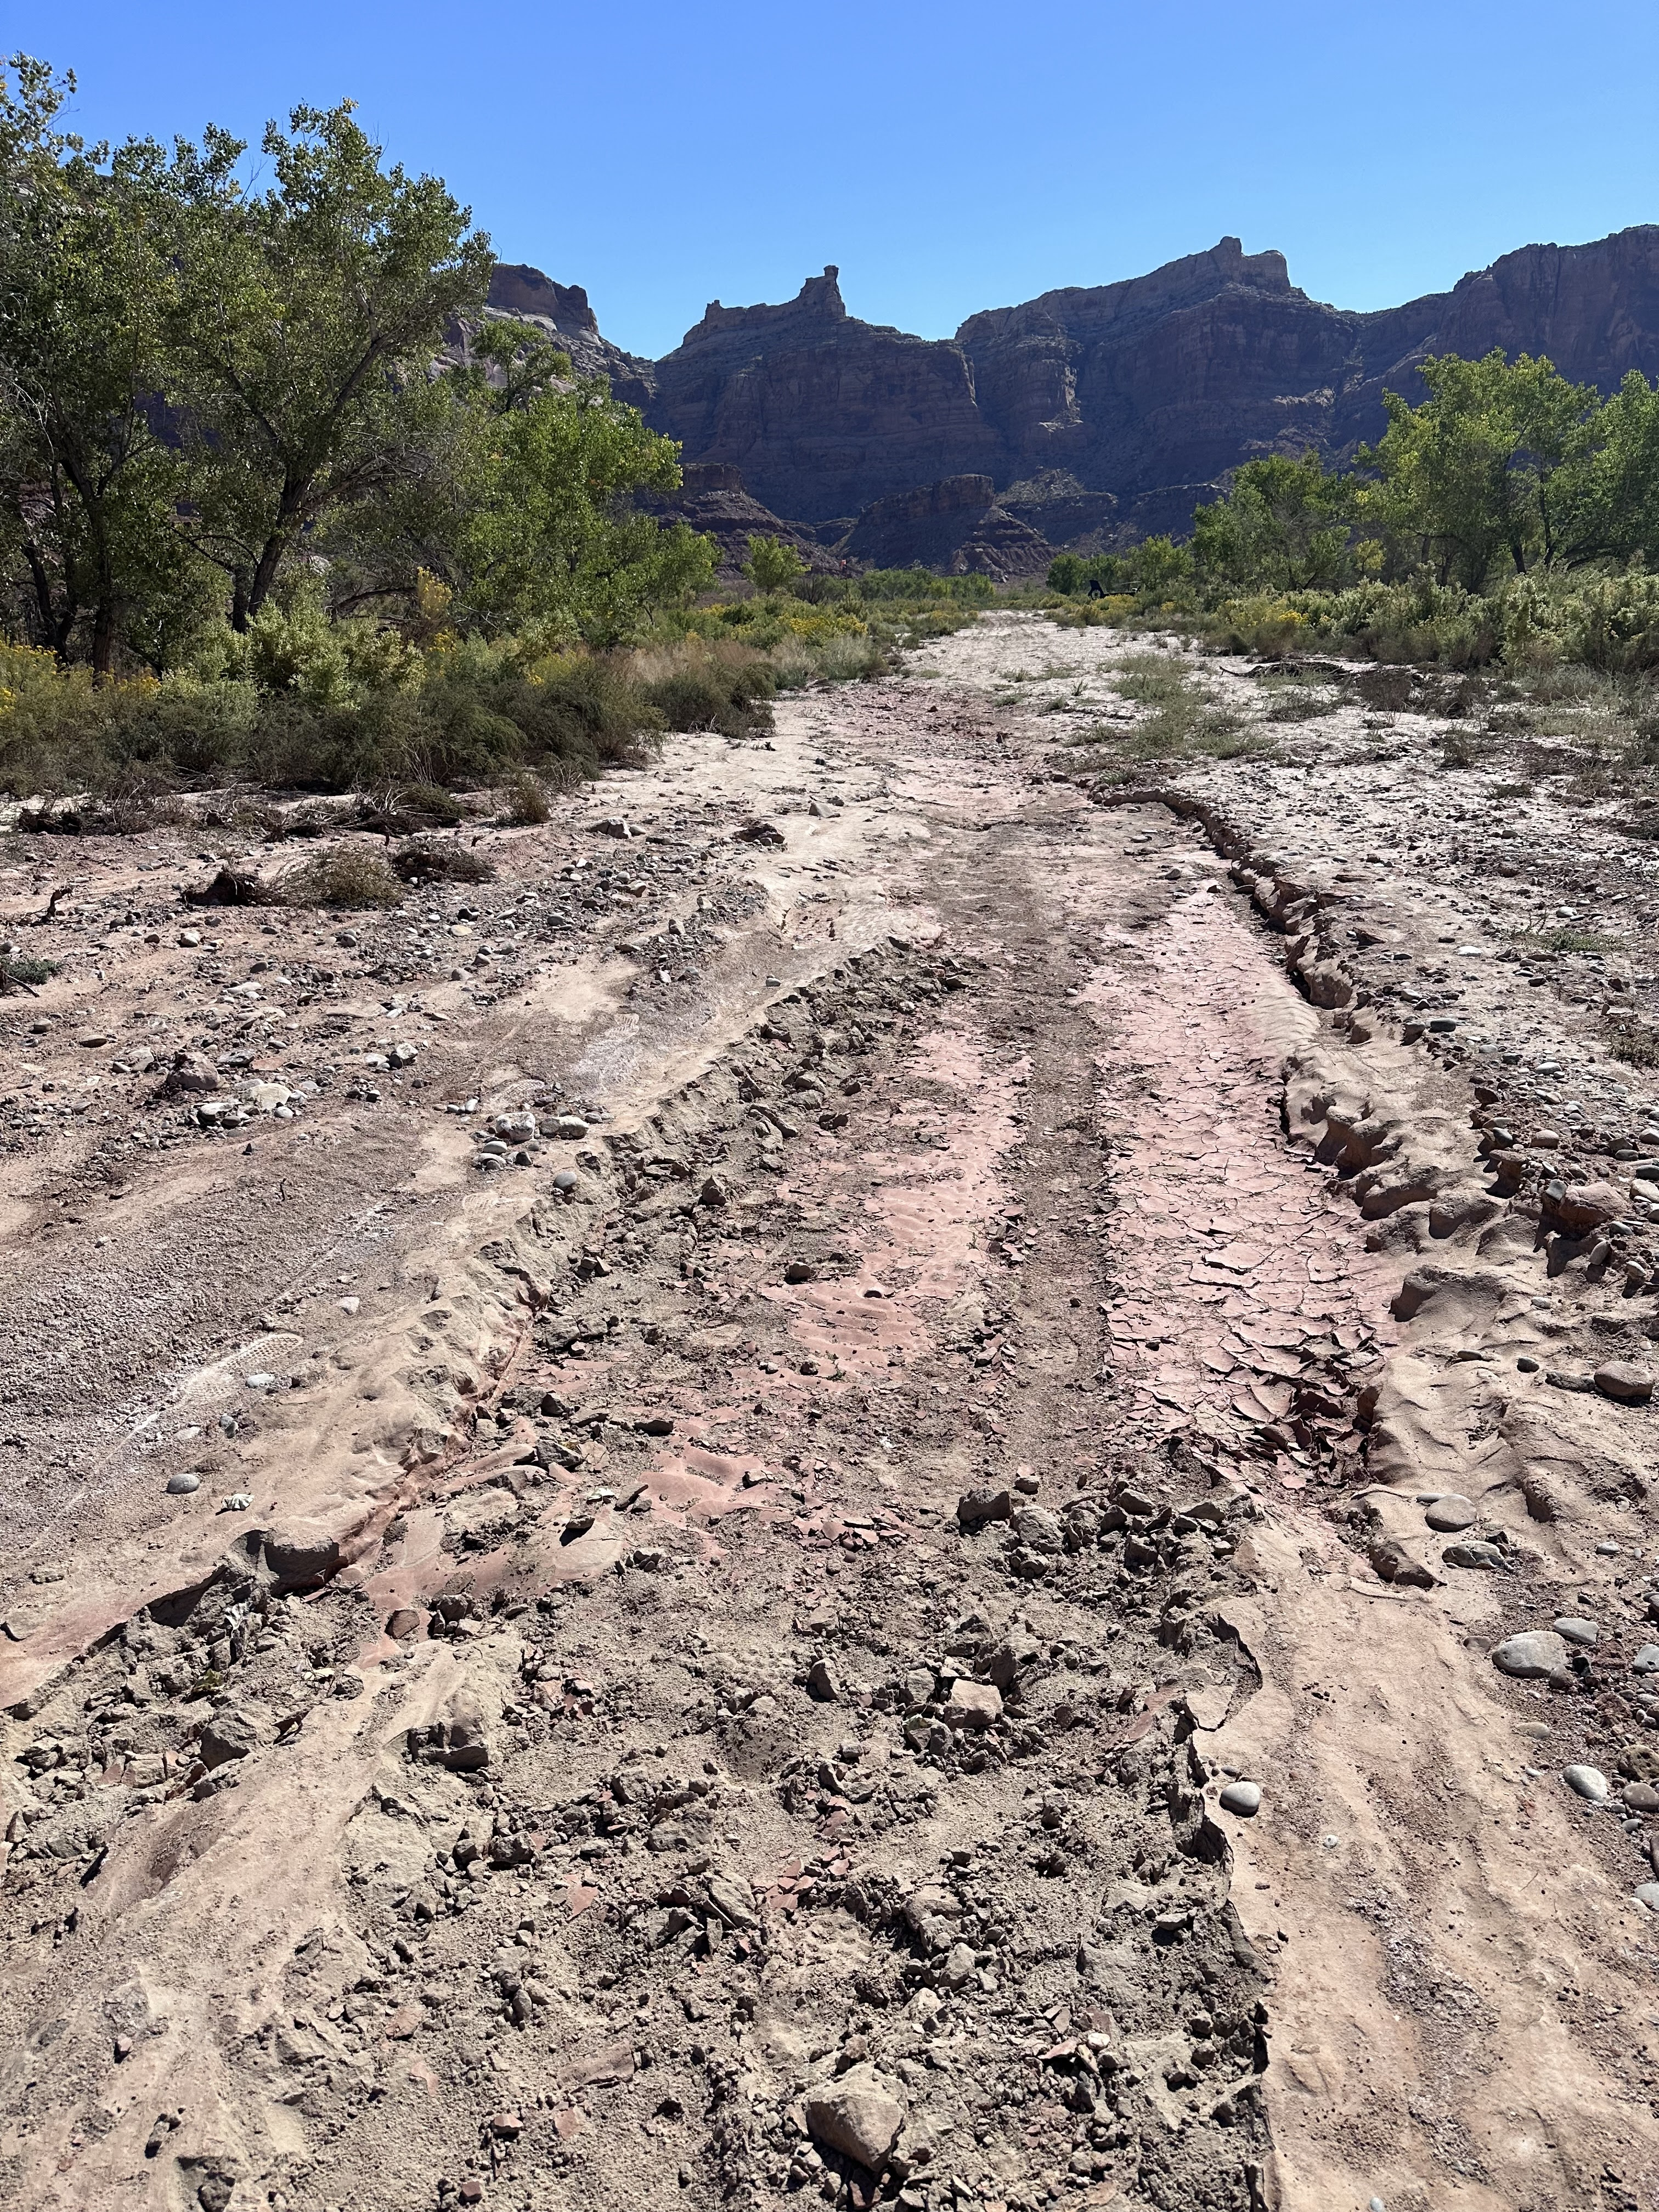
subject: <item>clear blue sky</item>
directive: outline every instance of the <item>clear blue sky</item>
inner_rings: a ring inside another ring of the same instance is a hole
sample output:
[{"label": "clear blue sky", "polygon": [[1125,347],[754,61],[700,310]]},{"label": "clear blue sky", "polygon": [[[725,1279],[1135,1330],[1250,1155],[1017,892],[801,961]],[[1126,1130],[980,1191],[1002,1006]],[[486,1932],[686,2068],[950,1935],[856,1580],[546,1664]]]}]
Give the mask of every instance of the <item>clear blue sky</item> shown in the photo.
[{"label": "clear blue sky", "polygon": [[1575,242],[1659,216],[1659,134],[1652,126],[1659,9],[1615,0],[1596,9],[1534,0],[1396,0],[1389,8],[1295,4],[940,4],[940,0],[843,0],[839,5],[500,0],[489,7],[304,0],[263,11],[203,0],[9,0],[3,41],[76,70],[79,126],[89,135],[197,133],[209,118],[253,137],[267,115],[350,95],[368,125],[406,166],[445,175],[505,258],[586,286],[607,336],[637,352],[666,351],[714,296],[733,304],[791,296],[804,276],[835,261],[852,313],[936,337],[978,308],[1015,302],[1054,286],[1111,282],[1236,233],[1249,251],[1279,247],[1304,290],[1346,307],[1372,308],[1441,288],[1525,241]]}]

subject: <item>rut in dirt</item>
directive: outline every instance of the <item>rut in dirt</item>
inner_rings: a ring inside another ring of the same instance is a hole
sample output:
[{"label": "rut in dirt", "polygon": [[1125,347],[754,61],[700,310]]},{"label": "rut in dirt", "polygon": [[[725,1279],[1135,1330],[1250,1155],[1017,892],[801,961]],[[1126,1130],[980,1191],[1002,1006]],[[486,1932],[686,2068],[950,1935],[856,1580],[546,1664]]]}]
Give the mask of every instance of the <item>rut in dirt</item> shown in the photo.
[{"label": "rut in dirt", "polygon": [[[246,1557],[83,1657],[40,1721],[144,1794],[147,1854],[98,1858],[89,1796],[65,1796],[10,1870],[9,1986],[43,2028],[61,1965],[122,1995],[125,2111],[161,2113],[145,2150],[189,2192],[282,2206],[586,2201],[1031,2212],[1052,2198],[1254,2212],[1275,2193],[1264,2097],[1272,1982],[1235,1909],[1211,1739],[1258,1680],[1226,1612],[1256,1584],[1245,1449],[1290,1486],[1339,1477],[1346,1394],[1370,1348],[1365,1279],[1346,1224],[1282,1143],[1276,1073],[1297,1003],[1241,907],[1158,815],[1094,809],[1073,790],[1012,785],[962,716],[960,772],[999,778],[971,823],[946,791],[888,942],[827,963],[645,1121],[606,1133],[574,1193],[547,1196],[501,1261],[537,1285],[519,1336],[483,1361],[464,1449],[416,1485],[375,1554],[307,1591]],[[80,2124],[69,2083],[107,2067],[95,2018],[57,2031],[54,2066],[20,2076],[19,2197],[63,2203],[30,2154]],[[222,1927],[222,1999],[191,2011],[199,1934]],[[118,2203],[119,2179],[70,2162],[79,2203]],[[240,1869],[267,1864],[273,1820],[291,1842],[253,1895]]]}]

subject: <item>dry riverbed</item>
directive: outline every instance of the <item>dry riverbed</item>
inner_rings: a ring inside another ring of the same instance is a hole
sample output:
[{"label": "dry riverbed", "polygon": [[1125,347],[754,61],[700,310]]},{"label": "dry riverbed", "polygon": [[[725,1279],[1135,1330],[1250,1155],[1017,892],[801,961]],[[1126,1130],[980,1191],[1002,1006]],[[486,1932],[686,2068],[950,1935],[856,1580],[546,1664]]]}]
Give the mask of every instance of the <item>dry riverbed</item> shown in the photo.
[{"label": "dry riverbed", "polygon": [[1615,2208],[1659,2203],[1650,1838],[1659,1820],[1659,1659],[1649,1642],[1659,1142],[1650,1031],[1657,871],[1626,799],[1553,781],[1543,741],[1445,679],[1194,661],[1170,644],[1003,614],[932,646],[896,678],[786,702],[769,743],[686,735],[529,829],[464,828],[490,880],[430,884],[383,916],[188,902],[222,868],[273,878],[295,849],[204,821],[124,839],[0,839],[0,935],[58,972],[0,1003],[0,1484],[3,1484],[0,2171],[20,2206],[269,2208],[843,2203],[938,2212],[1088,2207]]}]

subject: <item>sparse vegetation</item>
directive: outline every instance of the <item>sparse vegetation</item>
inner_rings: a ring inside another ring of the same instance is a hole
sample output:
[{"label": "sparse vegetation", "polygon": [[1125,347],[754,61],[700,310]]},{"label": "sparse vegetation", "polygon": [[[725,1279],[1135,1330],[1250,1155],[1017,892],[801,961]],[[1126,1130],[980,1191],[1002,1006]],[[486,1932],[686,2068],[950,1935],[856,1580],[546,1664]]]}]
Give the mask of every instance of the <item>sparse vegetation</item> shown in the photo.
[{"label": "sparse vegetation", "polygon": [[281,878],[270,895],[282,904],[347,909],[368,909],[396,907],[402,902],[405,887],[398,874],[382,857],[362,846],[346,845],[324,851]]},{"label": "sparse vegetation", "polygon": [[494,879],[496,871],[489,861],[457,838],[416,838],[393,853],[389,866],[404,883],[441,882],[478,884]]},{"label": "sparse vegetation", "polygon": [[508,778],[502,790],[502,818],[514,826],[534,826],[545,822],[551,817],[551,802],[546,784],[530,769],[521,769]]},{"label": "sparse vegetation", "polygon": [[9,995],[19,990],[28,992],[45,983],[58,972],[57,963],[50,960],[27,956],[4,945],[0,945],[0,995]]}]

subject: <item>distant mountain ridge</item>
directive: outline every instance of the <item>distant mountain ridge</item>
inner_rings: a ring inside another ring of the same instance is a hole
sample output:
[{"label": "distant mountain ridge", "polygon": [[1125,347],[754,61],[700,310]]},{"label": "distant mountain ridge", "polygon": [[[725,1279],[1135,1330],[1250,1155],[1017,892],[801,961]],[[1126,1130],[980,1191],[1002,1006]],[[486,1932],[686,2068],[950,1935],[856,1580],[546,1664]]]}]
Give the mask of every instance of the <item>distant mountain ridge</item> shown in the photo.
[{"label": "distant mountain ridge", "polygon": [[[621,352],[601,337],[585,294],[521,266],[497,268],[489,302],[501,313],[532,316],[684,447],[685,461],[737,471],[746,495],[820,545],[860,518],[858,557],[956,561],[1037,560],[1063,544],[1094,549],[1157,530],[1185,531],[1196,501],[1213,497],[1228,471],[1249,458],[1314,447],[1336,459],[1382,431],[1384,389],[1421,397],[1418,363],[1433,351],[1547,353],[1565,376],[1611,391],[1630,368],[1659,375],[1659,226],[1644,224],[1583,246],[1528,245],[1443,292],[1370,314],[1333,308],[1292,286],[1281,253],[1246,254],[1235,237],[1138,277],[1104,286],[1060,289],[1018,306],[975,313],[948,340],[928,340],[848,316],[833,265],[784,304],[710,308],[676,349],[655,364]],[[1005,519],[987,531],[988,506]]]}]

